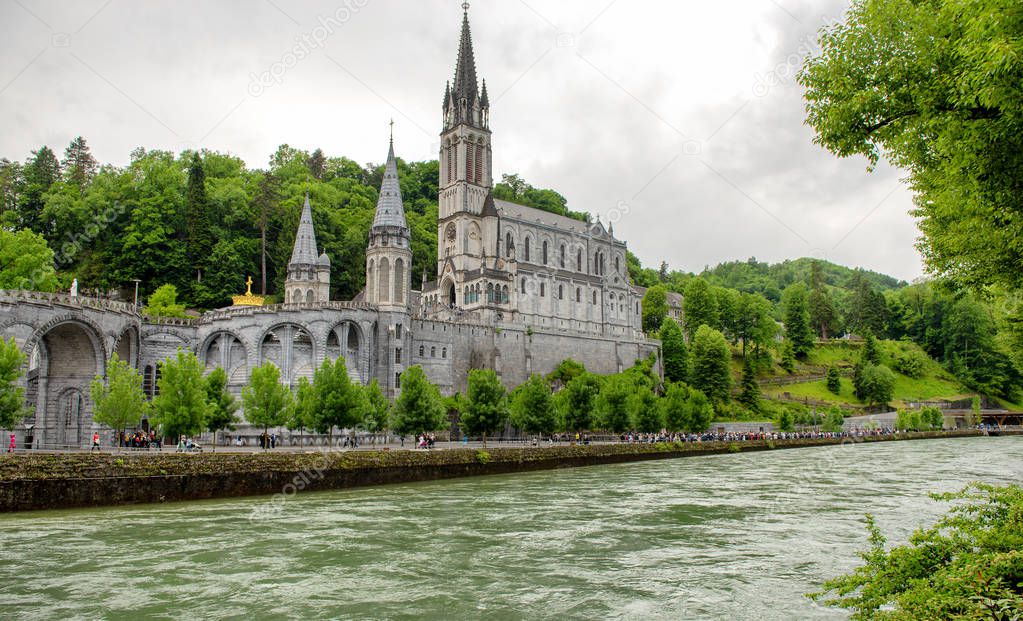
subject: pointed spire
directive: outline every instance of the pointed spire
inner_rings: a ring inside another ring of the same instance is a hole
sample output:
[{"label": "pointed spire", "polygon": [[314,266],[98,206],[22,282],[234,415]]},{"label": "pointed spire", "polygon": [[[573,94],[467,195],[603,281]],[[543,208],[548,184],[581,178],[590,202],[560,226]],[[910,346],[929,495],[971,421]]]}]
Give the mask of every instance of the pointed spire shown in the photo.
[{"label": "pointed spire", "polygon": [[473,104],[478,96],[478,89],[474,55],[467,12],[469,3],[463,3],[464,12],[458,56],[453,87],[454,100],[459,101],[464,98],[469,106]]},{"label": "pointed spire", "polygon": [[485,79],[483,79],[482,82],[481,105],[481,108],[485,109],[489,109],[489,101]]},{"label": "pointed spire", "polygon": [[396,227],[407,229],[394,151],[393,138],[393,122],[388,154],[372,227]]},{"label": "pointed spire", "polygon": [[451,94],[450,85],[450,81],[446,81],[444,97],[443,104],[443,108],[446,112],[450,104]]},{"label": "pointed spire", "polygon": [[301,214],[290,264],[316,264],[318,259],[317,247],[308,192],[307,191]]}]

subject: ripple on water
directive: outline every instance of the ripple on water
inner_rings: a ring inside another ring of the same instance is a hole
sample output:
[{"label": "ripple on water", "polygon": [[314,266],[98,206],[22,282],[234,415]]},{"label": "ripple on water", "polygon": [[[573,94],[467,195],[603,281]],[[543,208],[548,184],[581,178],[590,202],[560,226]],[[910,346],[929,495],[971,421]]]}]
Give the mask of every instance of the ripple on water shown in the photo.
[{"label": "ripple on water", "polygon": [[915,526],[940,514],[944,507],[926,498],[926,492],[954,490],[970,480],[1019,481],[1023,465],[1023,438],[982,438],[832,447],[647,462],[320,493],[304,493],[288,500],[278,514],[259,513],[269,500],[262,498],[0,516],[2,604],[5,616],[32,619],[116,616],[255,618],[458,618],[655,619],[659,618],[842,619],[844,612],[818,608],[802,596],[826,577],[852,568],[865,541],[863,514],[870,511],[893,541],[904,540]]}]

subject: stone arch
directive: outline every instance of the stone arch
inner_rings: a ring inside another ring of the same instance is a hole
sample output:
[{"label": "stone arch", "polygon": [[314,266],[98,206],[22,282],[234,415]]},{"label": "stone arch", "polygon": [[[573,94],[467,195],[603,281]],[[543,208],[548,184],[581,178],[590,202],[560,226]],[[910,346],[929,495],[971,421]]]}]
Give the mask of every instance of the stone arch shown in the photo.
[{"label": "stone arch", "polygon": [[313,289],[309,289],[306,293],[306,297],[305,302],[308,303],[313,303],[315,300],[315,295]]},{"label": "stone arch", "polygon": [[515,239],[511,230],[506,233],[505,248],[505,254],[506,258],[511,259],[515,258]]},{"label": "stone arch", "polygon": [[367,301],[371,303],[375,303],[375,291],[374,287],[375,279],[375,264],[374,259],[370,258],[368,262],[365,295]]},{"label": "stone arch", "polygon": [[282,383],[290,387],[300,377],[306,376],[311,378],[315,360],[318,352],[310,330],[306,327],[296,323],[284,322],[272,326],[263,332],[259,340],[257,359],[259,365],[269,361],[281,370]]},{"label": "stone arch", "polygon": [[228,376],[229,384],[238,385],[243,384],[247,381],[250,353],[249,349],[244,340],[235,332],[228,330],[219,330],[206,337],[200,345],[198,353],[200,360],[205,366],[207,373],[217,367],[223,368]]},{"label": "stone arch", "polygon": [[344,320],[334,325],[328,332],[324,356],[333,360],[344,359],[349,375],[353,380],[366,383],[368,376],[369,351],[368,344],[363,328],[354,320]]},{"label": "stone arch", "polygon": [[114,342],[113,353],[116,353],[120,359],[126,361],[133,367],[137,368],[139,363],[139,355],[141,342],[139,332],[136,326],[127,326],[121,333]]},{"label": "stone arch", "polygon": [[524,249],[524,261],[528,262],[531,261],[531,252],[532,238],[529,234],[525,234],[523,243]]},{"label": "stone arch", "polygon": [[463,253],[474,256],[478,256],[482,254],[482,234],[479,225],[473,221],[466,227],[465,236],[463,242]]}]

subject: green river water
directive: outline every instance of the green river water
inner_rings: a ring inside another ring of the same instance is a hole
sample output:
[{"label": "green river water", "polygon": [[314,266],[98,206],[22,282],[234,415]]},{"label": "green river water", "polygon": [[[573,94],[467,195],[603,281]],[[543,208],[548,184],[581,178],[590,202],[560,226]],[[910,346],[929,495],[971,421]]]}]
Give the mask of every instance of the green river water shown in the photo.
[{"label": "green river water", "polygon": [[702,457],[294,495],[268,513],[266,498],[0,515],[0,618],[224,618],[639,619],[845,619],[845,612],[821,608],[803,597],[824,579],[853,567],[866,539],[862,516],[871,511],[892,542],[904,542],[914,525],[931,522],[945,509],[925,493],[953,490],[970,481],[1019,482],[1023,474],[1023,436],[881,443]]}]

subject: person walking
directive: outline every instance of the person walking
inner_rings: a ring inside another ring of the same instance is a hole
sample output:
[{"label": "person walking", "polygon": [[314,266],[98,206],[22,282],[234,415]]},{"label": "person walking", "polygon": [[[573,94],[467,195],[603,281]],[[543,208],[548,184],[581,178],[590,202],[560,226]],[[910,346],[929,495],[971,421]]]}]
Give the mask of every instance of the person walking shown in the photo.
[{"label": "person walking", "polygon": [[98,432],[94,432],[92,436],[92,444],[90,452],[95,451],[101,451],[100,442],[100,437]]},{"label": "person walking", "polygon": [[12,453],[16,448],[16,437],[14,433],[10,434],[9,442],[8,453]]}]

